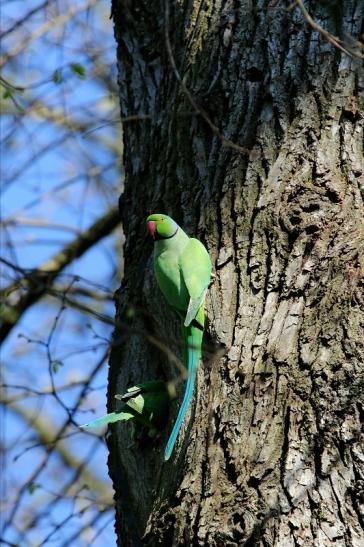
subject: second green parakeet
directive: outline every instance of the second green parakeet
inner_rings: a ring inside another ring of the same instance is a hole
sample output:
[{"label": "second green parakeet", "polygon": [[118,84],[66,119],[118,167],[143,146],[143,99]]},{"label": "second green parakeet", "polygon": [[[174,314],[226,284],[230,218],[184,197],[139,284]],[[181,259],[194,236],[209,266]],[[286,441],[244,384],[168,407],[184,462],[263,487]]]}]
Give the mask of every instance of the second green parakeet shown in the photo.
[{"label": "second green parakeet", "polygon": [[126,393],[122,395],[117,395],[114,397],[122,402],[120,410],[116,411],[95,419],[79,427],[82,428],[92,428],[120,421],[131,421],[133,427],[133,431],[139,427],[147,427],[149,437],[153,437],[165,426],[168,416],[169,403],[171,398],[170,390],[165,382],[156,380],[141,383],[128,389]]}]

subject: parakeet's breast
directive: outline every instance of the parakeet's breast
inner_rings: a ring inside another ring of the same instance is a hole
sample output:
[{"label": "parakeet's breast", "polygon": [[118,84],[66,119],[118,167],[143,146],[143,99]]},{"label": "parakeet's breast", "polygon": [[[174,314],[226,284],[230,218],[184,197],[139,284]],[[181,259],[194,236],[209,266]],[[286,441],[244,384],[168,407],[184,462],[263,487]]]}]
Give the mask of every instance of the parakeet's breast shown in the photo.
[{"label": "parakeet's breast", "polygon": [[179,265],[178,258],[174,252],[166,251],[159,254],[155,261],[155,271],[158,284],[163,294],[170,306],[180,311],[184,312],[187,310],[189,301],[189,295],[185,284],[182,275]]}]

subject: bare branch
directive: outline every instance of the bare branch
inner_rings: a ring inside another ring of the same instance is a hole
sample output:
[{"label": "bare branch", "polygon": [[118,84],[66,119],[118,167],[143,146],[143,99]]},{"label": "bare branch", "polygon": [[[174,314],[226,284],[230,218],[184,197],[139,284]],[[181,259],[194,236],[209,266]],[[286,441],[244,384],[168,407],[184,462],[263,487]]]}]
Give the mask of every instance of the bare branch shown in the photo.
[{"label": "bare branch", "polygon": [[4,39],[5,37],[13,32],[17,29],[19,28],[25,23],[29,22],[30,18],[34,15],[39,12],[42,12],[48,6],[51,1],[52,0],[45,0],[43,3],[28,11],[27,12],[23,17],[15,21],[15,23],[10,27],[1,33],[0,38],[0,40]]},{"label": "bare branch", "polygon": [[97,0],[87,0],[86,2],[80,5],[74,5],[65,13],[63,13],[52,19],[46,21],[31,33],[30,36],[19,42],[5,55],[0,63],[0,68],[3,68],[8,61],[17,55],[29,45],[32,41],[36,40],[51,30],[52,30],[58,26],[63,26],[78,13],[87,9],[97,3]]},{"label": "bare branch", "polygon": [[28,408],[13,402],[8,408],[14,412],[24,420],[36,433],[42,446],[54,446],[57,453],[61,458],[67,467],[74,469],[81,469],[82,480],[95,492],[102,498],[102,503],[112,505],[112,499],[110,495],[110,488],[105,482],[101,481],[91,472],[87,466],[85,467],[83,461],[76,458],[68,448],[62,442],[60,444],[58,435],[54,438],[54,430],[53,426],[50,427],[49,421],[42,419],[40,415],[35,417],[33,412]]},{"label": "bare branch", "polygon": [[[14,520],[16,514],[21,506],[24,494],[27,492],[29,483],[34,482],[40,474],[46,467],[50,456],[55,449],[55,440],[61,438],[71,422],[70,418],[69,416],[62,426],[57,432],[52,443],[48,443],[45,447],[45,454],[32,473],[27,483],[24,483],[19,490],[16,501],[7,520],[4,524],[3,529],[3,535],[6,530]],[[108,350],[96,364],[90,374],[91,381],[94,379],[104,364],[108,356]],[[72,410],[72,417],[79,408],[84,397],[89,389],[88,385],[84,385],[79,395],[78,400]],[[82,468],[78,467],[77,472],[79,473]]]},{"label": "bare branch", "polygon": [[[103,216],[96,221],[92,226],[80,234],[77,238],[67,245],[58,253],[35,270],[31,270],[29,274],[23,271],[23,277],[4,290],[2,295],[9,295],[2,314],[2,323],[0,327],[0,341],[3,341],[27,309],[44,295],[55,279],[62,271],[66,267],[75,259],[81,256],[91,247],[97,242],[112,232],[120,222],[120,218],[118,208],[114,207]],[[24,295],[20,295],[14,300],[14,292],[21,287],[26,291]],[[7,263],[4,259],[0,259],[2,262]]]}]

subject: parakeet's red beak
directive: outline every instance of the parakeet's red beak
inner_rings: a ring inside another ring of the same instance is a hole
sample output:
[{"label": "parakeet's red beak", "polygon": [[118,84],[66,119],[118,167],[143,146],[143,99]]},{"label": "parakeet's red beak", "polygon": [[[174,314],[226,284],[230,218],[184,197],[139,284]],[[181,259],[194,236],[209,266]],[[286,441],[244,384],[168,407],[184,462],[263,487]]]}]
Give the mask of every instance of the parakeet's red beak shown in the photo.
[{"label": "parakeet's red beak", "polygon": [[147,224],[147,228],[148,234],[154,237],[154,236],[156,229],[156,223],[152,221],[148,221]]}]

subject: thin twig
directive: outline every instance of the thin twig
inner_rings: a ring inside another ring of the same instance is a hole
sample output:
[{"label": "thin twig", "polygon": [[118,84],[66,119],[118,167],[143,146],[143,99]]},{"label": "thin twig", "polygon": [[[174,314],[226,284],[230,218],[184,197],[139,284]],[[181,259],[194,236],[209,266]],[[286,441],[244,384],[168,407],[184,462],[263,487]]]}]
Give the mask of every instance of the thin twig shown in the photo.
[{"label": "thin twig", "polygon": [[[27,482],[22,485],[18,492],[16,501],[7,519],[4,523],[2,533],[4,534],[11,524],[15,520],[15,516],[22,502],[24,496],[28,490],[28,485],[36,481],[41,472],[45,469],[52,453],[59,449],[59,443],[56,447],[57,442],[63,435],[70,423],[69,417],[68,417],[54,437],[52,444],[45,442],[45,455],[28,478]],[[106,351],[99,361],[96,364],[91,372],[91,381],[95,378],[104,364],[110,352]],[[79,394],[78,399],[71,412],[73,416],[77,412],[88,390],[88,385],[85,385]],[[11,409],[15,411],[25,419],[30,415],[28,410],[19,405],[12,405]],[[81,469],[84,469],[86,462],[81,463]],[[99,493],[107,492],[102,488]],[[37,426],[41,427],[38,420]],[[84,470],[87,474],[88,469]]]},{"label": "thin twig", "polygon": [[133,121],[141,121],[148,120],[152,119],[152,116],[147,114],[143,115],[142,114],[140,115],[133,115],[116,119],[117,120],[111,120],[108,122],[106,122],[88,130],[83,132],[82,136],[84,138],[88,135],[93,133],[94,132],[107,126],[114,125],[119,123],[124,124],[122,123],[127,123]]},{"label": "thin twig", "polygon": [[13,226],[19,225],[23,227],[32,227],[44,229],[49,230],[55,230],[66,231],[70,232],[74,234],[79,234],[80,230],[72,226],[65,224],[50,222],[44,219],[40,218],[34,218],[20,217],[16,219],[12,218],[7,221],[5,219],[4,221],[0,220],[0,225],[5,225],[9,224]]},{"label": "thin twig", "polygon": [[[299,7],[304,17],[309,24],[315,31],[320,33],[324,38],[338,49],[347,55],[351,57],[356,57],[360,59],[364,59],[364,55],[357,51],[348,49],[343,45],[343,41],[326,30],[317,23],[315,21],[309,13],[305,7],[302,0],[295,0],[290,9],[295,5]],[[361,43],[357,42],[359,47],[363,47]]]},{"label": "thin twig", "polygon": [[97,166],[93,166],[84,174],[75,176],[63,181],[48,191],[43,193],[40,197],[37,197],[27,203],[19,209],[15,211],[10,215],[7,218],[3,219],[3,223],[7,224],[12,221],[16,221],[20,214],[34,207],[40,203],[52,198],[58,193],[72,185],[83,180],[84,176],[89,177],[97,177],[105,174],[109,170],[115,167],[115,162],[113,162],[104,167]]},{"label": "thin twig", "polygon": [[[28,386],[20,385],[14,385],[5,383],[0,385],[1,389],[10,389],[23,390],[23,392],[17,395],[3,399],[0,396],[0,404],[6,406],[29,397],[33,397],[46,396],[52,395],[53,391],[51,388],[47,388],[40,390],[34,389]],[[88,384],[90,380],[90,377],[88,377],[81,380],[73,381],[57,387],[57,392],[61,392],[81,385]]]},{"label": "thin twig", "polygon": [[23,87],[14,85],[9,82],[4,78],[1,75],[0,77],[0,82],[4,87],[9,89],[13,91],[23,92],[26,89]]}]

